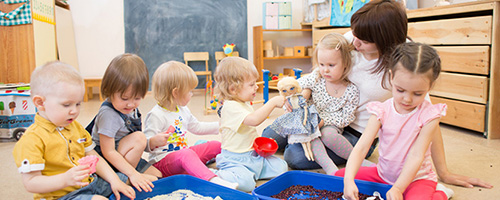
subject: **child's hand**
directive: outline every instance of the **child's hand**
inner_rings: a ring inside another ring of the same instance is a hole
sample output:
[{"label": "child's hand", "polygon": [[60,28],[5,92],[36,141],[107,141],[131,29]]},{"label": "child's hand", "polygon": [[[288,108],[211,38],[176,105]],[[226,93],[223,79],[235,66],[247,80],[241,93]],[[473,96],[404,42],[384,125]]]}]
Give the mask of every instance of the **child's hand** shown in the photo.
[{"label": "child's hand", "polygon": [[355,183],[353,181],[352,183],[346,184],[345,183],[344,190],[344,194],[343,198],[349,200],[358,200],[358,197],[359,191]]},{"label": "child's hand", "polygon": [[270,104],[275,106],[276,107],[283,107],[284,104],[286,99],[284,98],[286,97],[280,96],[276,96],[272,98],[266,103],[270,103]]},{"label": "child's hand", "polygon": [[88,182],[83,182],[82,180],[88,177],[90,173],[90,166],[88,165],[81,165],[73,167],[64,173],[66,177],[65,180],[66,181],[66,185],[71,186],[85,186],[89,184]]},{"label": "child's hand", "polygon": [[386,193],[386,199],[389,200],[403,200],[402,190],[401,192],[398,188],[394,187],[390,187],[392,188]]},{"label": "child's hand", "polygon": [[170,135],[169,133],[160,133],[150,138],[150,146],[151,150],[152,150],[161,146],[165,146],[167,143],[168,139]]},{"label": "child's hand", "polygon": [[135,192],[133,188],[126,184],[120,181],[118,181],[114,183],[110,183],[112,191],[115,196],[117,200],[120,200],[120,192],[131,199],[135,199]]},{"label": "child's hand", "polygon": [[140,192],[143,190],[147,192],[151,192],[154,187],[151,180],[150,180],[141,174],[139,173],[134,173],[134,175],[130,176],[129,179],[132,186],[133,186]]}]

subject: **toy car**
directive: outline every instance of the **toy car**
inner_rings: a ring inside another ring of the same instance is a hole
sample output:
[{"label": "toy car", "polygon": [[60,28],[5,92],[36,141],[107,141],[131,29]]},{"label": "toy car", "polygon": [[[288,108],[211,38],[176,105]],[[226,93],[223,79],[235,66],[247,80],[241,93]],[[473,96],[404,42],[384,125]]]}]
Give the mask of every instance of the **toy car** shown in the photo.
[{"label": "toy car", "polygon": [[15,88],[11,89],[9,88],[7,89],[0,89],[0,138],[4,138],[9,139],[13,138],[19,140],[24,133],[27,127],[34,123],[34,118],[36,113],[36,109],[30,98],[30,90],[19,90]]}]

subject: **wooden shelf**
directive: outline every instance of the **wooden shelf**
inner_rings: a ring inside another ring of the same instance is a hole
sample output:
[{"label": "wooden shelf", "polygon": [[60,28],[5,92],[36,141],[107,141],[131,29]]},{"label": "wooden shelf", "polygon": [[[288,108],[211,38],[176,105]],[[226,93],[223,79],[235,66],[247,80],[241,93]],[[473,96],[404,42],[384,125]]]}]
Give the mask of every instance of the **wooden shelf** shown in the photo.
[{"label": "wooden shelf", "polygon": [[[312,33],[313,31],[312,27],[312,23],[310,24],[302,24],[301,29],[265,29],[261,26],[253,26],[253,33],[254,55],[254,63],[259,73],[259,80],[262,81],[263,74],[261,69],[264,69],[264,60],[274,60],[297,59],[310,59],[312,56],[286,56],[268,57],[264,57],[264,48],[263,50],[264,42],[264,35],[268,35],[268,33],[273,32],[280,32],[279,34],[287,35],[287,33],[293,32],[298,33],[302,32],[302,33],[310,33],[311,36],[307,36],[307,34],[305,34],[301,37],[312,37]],[[309,44],[304,46],[309,46],[313,43]],[[262,89],[259,89],[259,92],[262,92]],[[294,40],[291,37],[290,40]]]},{"label": "wooden shelf", "polygon": [[272,60],[287,59],[304,59],[311,58],[311,56],[280,56],[278,57],[265,57],[262,59],[267,60]]}]

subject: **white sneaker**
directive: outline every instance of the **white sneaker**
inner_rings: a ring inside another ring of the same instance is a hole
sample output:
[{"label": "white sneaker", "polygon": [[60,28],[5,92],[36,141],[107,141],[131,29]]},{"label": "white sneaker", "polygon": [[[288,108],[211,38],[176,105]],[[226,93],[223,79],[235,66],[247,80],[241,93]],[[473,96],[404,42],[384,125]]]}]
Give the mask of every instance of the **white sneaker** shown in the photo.
[{"label": "white sneaker", "polygon": [[238,187],[238,183],[231,182],[224,180],[219,177],[216,176],[211,179],[210,178],[210,182],[224,186],[232,189],[236,189]]},{"label": "white sneaker", "polygon": [[454,191],[452,189],[448,188],[442,184],[440,183],[438,183],[436,187],[436,190],[443,191],[446,195],[449,200],[454,194]]}]

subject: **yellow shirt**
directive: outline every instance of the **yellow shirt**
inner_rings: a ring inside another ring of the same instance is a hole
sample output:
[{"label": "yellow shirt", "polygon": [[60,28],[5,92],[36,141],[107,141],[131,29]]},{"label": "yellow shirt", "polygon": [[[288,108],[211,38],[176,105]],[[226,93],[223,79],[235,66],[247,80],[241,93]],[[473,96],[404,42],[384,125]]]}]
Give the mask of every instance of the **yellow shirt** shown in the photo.
[{"label": "yellow shirt", "polygon": [[248,126],[243,124],[244,119],[255,110],[247,103],[240,102],[236,101],[226,100],[223,106],[221,111],[220,128],[220,132],[222,137],[221,148],[228,151],[236,153],[241,153],[251,151],[253,150],[253,143],[255,139],[258,135],[256,128],[252,126]]},{"label": "yellow shirt", "polygon": [[[92,140],[90,135],[78,122],[74,121],[69,125],[63,128],[56,127],[53,123],[37,114],[35,117],[35,122],[29,127],[21,138],[16,144],[13,151],[14,159],[20,173],[27,173],[35,171],[41,171],[42,175],[49,176],[60,174],[65,172],[71,168],[78,165],[78,160],[86,155],[85,153],[94,149],[95,145]],[[77,185],[72,187],[67,187],[63,189],[48,193],[38,194],[34,194],[35,199],[45,198],[46,199],[55,199],[80,188]],[[83,181],[92,182],[91,177]]]}]

